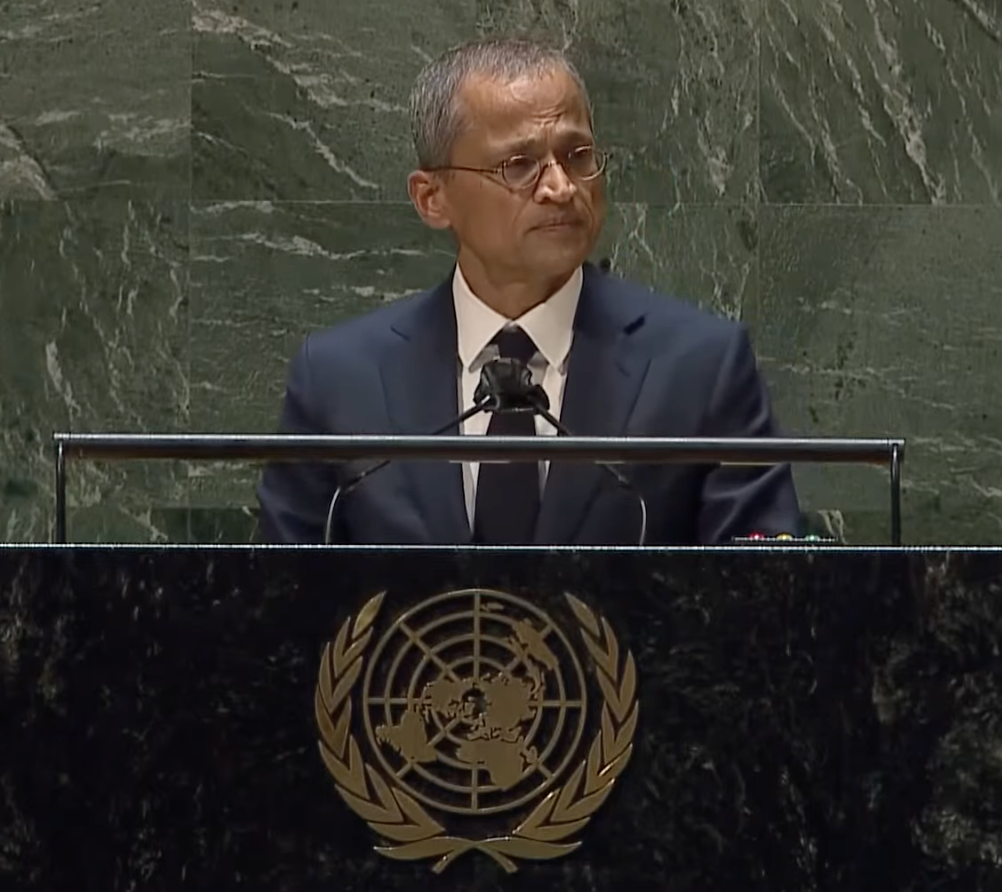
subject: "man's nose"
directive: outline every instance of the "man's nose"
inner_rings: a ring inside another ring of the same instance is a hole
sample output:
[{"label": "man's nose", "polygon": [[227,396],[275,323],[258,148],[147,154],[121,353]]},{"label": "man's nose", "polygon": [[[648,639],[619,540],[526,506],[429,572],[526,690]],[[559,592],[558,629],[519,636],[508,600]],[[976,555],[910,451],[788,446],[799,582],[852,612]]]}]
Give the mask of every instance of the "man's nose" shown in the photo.
[{"label": "man's nose", "polygon": [[537,186],[537,194],[541,194],[553,200],[569,200],[577,192],[577,185],[564,168],[560,161],[555,158],[541,164],[540,176]]}]

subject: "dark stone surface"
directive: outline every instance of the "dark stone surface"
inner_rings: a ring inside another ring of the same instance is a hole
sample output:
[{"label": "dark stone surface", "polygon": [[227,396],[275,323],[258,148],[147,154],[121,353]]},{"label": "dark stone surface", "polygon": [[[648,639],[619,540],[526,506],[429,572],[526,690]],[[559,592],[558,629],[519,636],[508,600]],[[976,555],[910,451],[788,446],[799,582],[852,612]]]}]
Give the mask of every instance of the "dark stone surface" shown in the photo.
[{"label": "dark stone surface", "polygon": [[[498,890],[874,890],[986,892],[1002,888],[1002,552],[817,550],[524,553],[400,550],[58,548],[0,546],[0,888],[36,892],[141,890]],[[425,595],[478,585],[522,595],[564,619],[563,592],[574,592],[608,619],[622,647],[636,655],[640,714],[634,756],[610,798],[582,834],[583,848],[562,860],[522,864],[512,877],[481,853],[464,854],[440,876],[426,862],[399,864],[372,853],[372,833],[340,800],[318,755],[312,702],[322,646],[370,595],[387,588],[381,623]]]}]

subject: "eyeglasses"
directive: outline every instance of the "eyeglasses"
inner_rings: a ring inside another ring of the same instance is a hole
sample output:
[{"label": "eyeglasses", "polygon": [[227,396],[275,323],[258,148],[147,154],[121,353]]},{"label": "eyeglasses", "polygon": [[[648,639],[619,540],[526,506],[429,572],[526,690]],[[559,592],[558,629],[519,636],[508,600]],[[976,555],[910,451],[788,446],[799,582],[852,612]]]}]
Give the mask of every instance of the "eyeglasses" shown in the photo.
[{"label": "eyeglasses", "polygon": [[525,155],[517,155],[510,157],[494,168],[479,168],[459,166],[444,166],[426,169],[430,172],[450,170],[456,170],[487,174],[499,175],[507,186],[516,191],[521,191],[536,187],[544,171],[553,164],[559,164],[570,178],[580,181],[594,180],[604,172],[607,163],[608,155],[592,146],[582,146],[567,152],[563,157],[544,163],[534,157]]}]

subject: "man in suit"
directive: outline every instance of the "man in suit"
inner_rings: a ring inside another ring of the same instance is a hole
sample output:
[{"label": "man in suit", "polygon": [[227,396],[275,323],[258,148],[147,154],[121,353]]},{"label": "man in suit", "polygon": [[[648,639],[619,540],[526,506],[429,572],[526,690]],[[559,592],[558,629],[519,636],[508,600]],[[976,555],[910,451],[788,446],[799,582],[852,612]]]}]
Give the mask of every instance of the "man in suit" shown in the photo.
[{"label": "man in suit", "polygon": [[[290,433],[432,433],[470,405],[483,365],[500,356],[522,359],[547,395],[551,411],[572,433],[585,436],[771,436],[776,429],[744,327],[605,274],[586,261],[603,225],[605,156],[595,143],[585,84],[561,53],[521,41],[485,41],[452,50],[422,71],[411,96],[411,114],[419,165],[408,181],[410,200],[427,226],[451,231],[458,249],[453,275],[432,289],[307,338],[290,366],[280,428]],[[371,476],[338,504],[331,540],[338,543],[636,544],[640,521],[637,500],[603,469],[579,463],[467,463],[397,461]],[[649,503],[648,544],[725,543],[738,536],[797,532],[799,513],[789,468],[650,465],[623,470]],[[334,464],[280,464],[266,468],[259,490],[264,541],[295,543],[320,542],[334,491],[353,474]],[[556,432],[541,418],[501,413],[475,416],[462,426],[462,434],[552,435]]]}]

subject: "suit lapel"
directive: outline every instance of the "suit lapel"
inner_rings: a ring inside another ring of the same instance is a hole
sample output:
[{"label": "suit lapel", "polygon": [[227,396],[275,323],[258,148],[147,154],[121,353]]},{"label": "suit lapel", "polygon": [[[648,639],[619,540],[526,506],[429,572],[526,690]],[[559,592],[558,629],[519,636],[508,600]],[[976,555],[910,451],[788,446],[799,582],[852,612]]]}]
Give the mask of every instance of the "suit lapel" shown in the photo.
[{"label": "suit lapel", "polygon": [[[623,313],[617,304],[613,282],[587,264],[577,312],[560,419],[575,436],[618,436],[625,430],[651,358],[630,344],[630,334],[639,327],[643,317]],[[540,544],[566,544],[572,541],[608,471],[590,464],[553,462],[548,473],[535,540]]]},{"label": "suit lapel", "polygon": [[[415,301],[414,310],[395,323],[393,329],[402,340],[382,367],[382,377],[387,410],[393,430],[402,434],[431,434],[458,414],[458,382],[455,315],[452,300],[452,280],[451,276],[424,298]],[[444,461],[417,461],[403,464],[403,470],[427,524],[432,542],[463,543],[471,539],[463,492],[462,465]],[[444,433],[459,434],[458,426]]]}]

